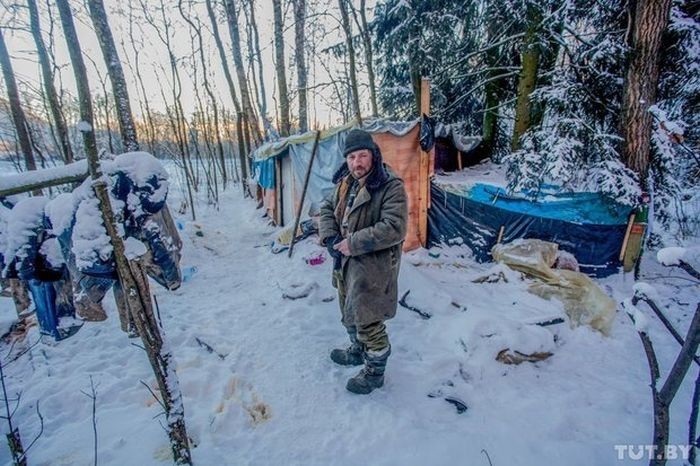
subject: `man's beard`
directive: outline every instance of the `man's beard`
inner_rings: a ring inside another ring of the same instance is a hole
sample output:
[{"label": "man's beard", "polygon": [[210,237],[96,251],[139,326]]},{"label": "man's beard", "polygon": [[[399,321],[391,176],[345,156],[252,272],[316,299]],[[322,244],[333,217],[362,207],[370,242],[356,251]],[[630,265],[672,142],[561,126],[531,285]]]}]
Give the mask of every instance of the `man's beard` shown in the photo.
[{"label": "man's beard", "polygon": [[360,173],[359,169],[357,169],[350,172],[352,173],[352,174],[355,179],[360,179],[366,176],[370,171],[369,169],[363,169]]}]

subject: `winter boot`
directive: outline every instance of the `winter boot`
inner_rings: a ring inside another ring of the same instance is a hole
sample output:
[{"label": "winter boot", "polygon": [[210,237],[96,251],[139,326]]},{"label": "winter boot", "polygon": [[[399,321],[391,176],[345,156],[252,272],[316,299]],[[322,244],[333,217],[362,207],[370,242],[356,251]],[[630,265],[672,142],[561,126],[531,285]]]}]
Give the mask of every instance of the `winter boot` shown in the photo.
[{"label": "winter boot", "polygon": [[368,394],[375,389],[383,386],[384,380],[384,373],[387,361],[391,351],[390,346],[378,354],[375,352],[365,352],[364,357],[365,367],[355,376],[348,380],[346,387],[347,390],[356,394]]},{"label": "winter boot", "polygon": [[347,330],[352,344],[346,349],[333,349],[330,354],[332,361],[340,365],[347,366],[357,366],[363,364],[363,345],[357,339],[355,327],[349,327]]}]

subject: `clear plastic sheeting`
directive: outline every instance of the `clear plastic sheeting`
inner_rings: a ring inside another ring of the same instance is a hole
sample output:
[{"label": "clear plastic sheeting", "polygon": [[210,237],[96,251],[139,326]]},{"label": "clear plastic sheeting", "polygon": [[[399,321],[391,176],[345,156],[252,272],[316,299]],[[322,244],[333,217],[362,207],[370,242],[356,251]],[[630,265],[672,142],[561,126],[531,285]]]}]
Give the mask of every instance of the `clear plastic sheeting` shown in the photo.
[{"label": "clear plastic sheeting", "polygon": [[534,239],[520,239],[506,244],[497,244],[492,249],[492,254],[495,260],[536,279],[528,288],[529,292],[548,300],[554,297],[562,302],[572,326],[587,325],[608,336],[615,314],[616,304],[585,274],[569,270],[552,269],[557,256],[558,244]]}]

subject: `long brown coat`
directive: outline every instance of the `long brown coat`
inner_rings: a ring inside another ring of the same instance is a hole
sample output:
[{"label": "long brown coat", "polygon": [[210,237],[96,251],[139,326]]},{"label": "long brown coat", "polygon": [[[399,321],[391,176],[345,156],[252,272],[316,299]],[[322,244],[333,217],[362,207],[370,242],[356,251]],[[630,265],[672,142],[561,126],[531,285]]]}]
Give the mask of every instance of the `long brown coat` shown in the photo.
[{"label": "long brown coat", "polygon": [[[348,216],[348,235],[350,256],[342,259],[341,274],[345,297],[345,302],[340,304],[343,315],[343,322],[346,326],[355,325],[363,326],[377,321],[389,319],[395,316],[398,298],[398,278],[402,246],[407,227],[407,199],[402,180],[387,168],[388,177],[381,185],[371,190],[365,186],[360,189]],[[321,206],[319,233],[323,245],[340,233],[341,220],[337,209],[340,193],[349,182],[352,175],[348,175],[338,184],[334,193]],[[334,279],[334,286],[339,286]]]}]

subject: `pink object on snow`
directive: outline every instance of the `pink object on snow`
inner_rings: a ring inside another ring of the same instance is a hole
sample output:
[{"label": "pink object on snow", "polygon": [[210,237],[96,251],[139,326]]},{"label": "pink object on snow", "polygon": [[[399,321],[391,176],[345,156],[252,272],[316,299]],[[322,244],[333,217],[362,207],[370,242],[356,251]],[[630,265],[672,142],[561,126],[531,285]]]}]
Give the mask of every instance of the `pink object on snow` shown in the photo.
[{"label": "pink object on snow", "polygon": [[305,258],[306,263],[313,266],[319,265],[324,263],[325,261],[325,257],[323,253],[319,253],[318,255],[312,256]]}]

